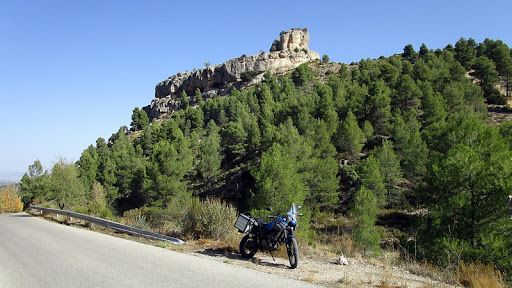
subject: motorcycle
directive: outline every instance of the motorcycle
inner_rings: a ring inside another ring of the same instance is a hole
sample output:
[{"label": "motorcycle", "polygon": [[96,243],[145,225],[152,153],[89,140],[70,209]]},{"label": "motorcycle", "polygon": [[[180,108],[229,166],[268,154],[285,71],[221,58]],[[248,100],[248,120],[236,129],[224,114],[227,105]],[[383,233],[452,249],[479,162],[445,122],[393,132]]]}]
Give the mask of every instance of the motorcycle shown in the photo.
[{"label": "motorcycle", "polygon": [[[269,223],[265,223],[262,219],[250,217],[243,214],[239,215],[235,225],[239,232],[246,234],[240,241],[240,252],[241,256],[248,259],[253,257],[259,249],[269,251],[274,259],[273,251],[277,251],[280,245],[286,244],[287,252],[291,268],[293,269],[297,267],[299,260],[299,256],[297,242],[295,236],[295,232],[297,225],[297,217],[304,215],[297,212],[302,208],[293,203],[290,209],[284,217],[278,214],[272,215],[266,217],[272,219]],[[271,208],[267,208],[268,211],[274,213]]]}]

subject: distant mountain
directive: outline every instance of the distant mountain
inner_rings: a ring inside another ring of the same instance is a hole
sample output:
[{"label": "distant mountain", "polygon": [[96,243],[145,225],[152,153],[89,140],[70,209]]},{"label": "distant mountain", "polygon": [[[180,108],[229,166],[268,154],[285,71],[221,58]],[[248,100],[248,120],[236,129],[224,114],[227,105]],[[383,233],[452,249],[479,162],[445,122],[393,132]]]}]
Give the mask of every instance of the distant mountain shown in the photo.
[{"label": "distant mountain", "polygon": [[24,173],[25,172],[0,172],[0,186],[6,186],[4,185],[19,183]]}]

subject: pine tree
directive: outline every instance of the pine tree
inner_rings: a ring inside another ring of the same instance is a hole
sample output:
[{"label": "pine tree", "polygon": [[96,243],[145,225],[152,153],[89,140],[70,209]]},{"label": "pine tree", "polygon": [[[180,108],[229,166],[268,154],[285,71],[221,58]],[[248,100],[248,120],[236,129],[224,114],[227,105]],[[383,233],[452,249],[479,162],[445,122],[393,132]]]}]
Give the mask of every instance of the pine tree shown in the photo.
[{"label": "pine tree", "polygon": [[414,48],[412,44],[409,44],[404,47],[402,55],[403,58],[408,61],[414,63],[417,57],[417,55]]},{"label": "pine tree", "polygon": [[298,172],[298,163],[286,153],[281,145],[275,143],[270,149],[262,154],[259,166],[250,172],[255,177],[257,191],[254,192],[251,201],[256,209],[262,209],[268,207],[272,207],[276,211],[286,211],[291,203],[295,203],[298,205],[303,205],[305,198],[305,189],[301,177]]},{"label": "pine tree", "polygon": [[252,154],[260,150],[261,142],[261,133],[258,122],[257,118],[254,114],[248,113],[241,119],[242,124],[247,135],[247,145],[248,153]]},{"label": "pine tree", "polygon": [[181,104],[180,108],[184,110],[188,109],[189,105],[189,101],[187,93],[184,91],[182,91],[181,96],[180,102]]},{"label": "pine tree", "polygon": [[337,77],[333,75],[330,75],[327,85],[331,88],[333,95],[333,104],[335,109],[338,113],[338,115],[342,114],[346,114],[347,110],[347,106],[346,93],[345,87],[342,81]]},{"label": "pine tree", "polygon": [[355,244],[362,249],[365,254],[372,254],[380,252],[380,236],[375,226],[377,210],[377,201],[376,197],[371,190],[362,185],[356,192],[354,200],[354,216],[355,224],[353,232],[353,236]]},{"label": "pine tree", "polygon": [[[190,121],[190,129],[195,129],[200,128],[201,130],[204,126],[204,114],[202,110],[200,109],[187,109],[184,113],[185,122],[186,121]],[[186,130],[182,128],[182,131]]]},{"label": "pine tree", "polygon": [[380,169],[381,165],[378,159],[373,155],[369,155],[361,164],[359,174],[361,180],[361,184],[366,188],[370,190],[375,195],[378,207],[384,207],[386,203],[386,195],[385,178],[382,173]]},{"label": "pine tree", "polygon": [[461,63],[464,68],[468,70],[473,64],[476,59],[476,53],[477,55],[476,47],[473,46],[474,40],[470,39],[471,41],[465,39],[465,38],[461,38],[456,42],[454,51],[455,53],[455,59]]},{"label": "pine tree", "polygon": [[499,74],[496,69],[496,66],[493,61],[488,58],[483,56],[477,58],[475,62],[472,66],[474,70],[471,75],[479,78],[480,84],[484,90],[484,91],[488,91],[492,89],[494,84],[499,80]]},{"label": "pine tree", "polygon": [[423,43],[420,48],[419,53],[419,57],[423,59],[424,58],[427,56],[430,51],[429,50],[426,45],[426,44]]},{"label": "pine tree", "polygon": [[399,111],[396,114],[393,126],[393,138],[396,150],[401,162],[401,166],[405,177],[407,179],[412,183],[418,183],[425,174],[425,166],[427,161],[428,149],[421,136],[420,130],[421,126],[416,117],[417,111],[413,110],[407,114],[405,122]]},{"label": "pine tree", "polygon": [[366,142],[366,138],[364,132],[360,128],[354,115],[351,111],[349,111],[345,120],[339,125],[339,129],[336,136],[334,136],[336,141],[336,146],[340,151],[347,152],[350,156],[353,161],[357,158],[363,147]]},{"label": "pine tree", "polygon": [[351,76],[350,72],[346,64],[342,63],[340,67],[340,69],[337,74],[338,78],[342,81],[348,81]]},{"label": "pine tree", "polygon": [[[430,241],[425,242],[433,252],[451,245],[456,245],[463,260],[471,260],[478,259],[492,262],[503,268],[512,269],[510,262],[510,252],[505,252],[512,244],[512,223],[509,218],[508,211],[508,196],[512,187],[512,152],[507,144],[498,132],[498,128],[486,126],[476,115],[466,114],[452,117],[443,132],[443,143],[437,147],[442,149],[430,166],[424,193],[432,224],[429,230],[425,231]],[[446,239],[443,243],[434,239]]]},{"label": "pine tree", "polygon": [[392,97],[392,103],[394,107],[399,107],[404,113],[410,110],[419,108],[421,102],[421,98],[422,94],[421,91],[414,81],[410,76],[406,74],[401,77],[397,85],[396,93]]},{"label": "pine tree", "polygon": [[380,173],[382,174],[386,192],[386,202],[389,207],[399,207],[402,202],[403,198],[403,190],[400,186],[403,182],[403,174],[400,165],[400,161],[398,157],[395,153],[393,149],[393,143],[388,140],[384,140],[381,146],[376,149],[375,154],[375,158],[378,160]]},{"label": "pine tree", "polygon": [[130,126],[131,126],[130,130],[133,131],[142,130],[149,125],[149,119],[146,112],[143,110],[137,107],[133,109],[132,116],[132,120]]},{"label": "pine tree", "polygon": [[331,88],[327,85],[316,82],[315,85],[315,90],[319,96],[319,100],[316,106],[317,118],[322,119],[326,123],[330,130],[329,132],[331,135],[335,133],[337,128],[338,120],[338,116],[334,108],[333,99],[333,92]]},{"label": "pine tree", "polygon": [[148,181],[146,182],[148,201],[156,206],[165,207],[167,203],[173,199],[185,199],[191,196],[190,192],[187,188],[187,184],[184,178],[185,174],[190,168],[189,159],[190,155],[181,155],[178,151],[179,149],[178,144],[172,144],[167,141],[161,141],[155,144],[148,169]]},{"label": "pine tree", "polygon": [[33,164],[29,165],[28,172],[24,174],[21,180],[20,187],[20,196],[24,205],[26,207],[34,201],[43,201],[48,198],[50,193],[50,189],[48,181],[49,177],[47,172],[43,170],[42,164],[39,160],[35,160]]},{"label": "pine tree", "polygon": [[198,105],[202,105],[204,103],[203,96],[199,88],[198,87],[195,91],[195,100]]},{"label": "pine tree", "polygon": [[105,192],[108,204],[110,205],[114,204],[115,200],[119,197],[118,192],[118,188],[114,185],[116,185],[117,180],[114,174],[117,169],[114,163],[110,157],[110,151],[106,143],[105,139],[99,137],[96,141],[96,149],[98,153],[98,172],[96,175],[96,180],[104,186]]},{"label": "pine tree", "polygon": [[311,69],[308,65],[307,63],[302,63],[304,64],[299,65],[292,73],[291,75],[292,79],[296,86],[303,86],[309,83],[313,78],[313,73]]},{"label": "pine tree", "polygon": [[[366,103],[369,96],[369,90],[367,86],[358,84],[358,83],[353,82],[347,85],[346,96],[347,109],[350,109],[353,113],[358,119],[366,117],[365,105],[365,101]],[[344,117],[340,117],[340,119]]]},{"label": "pine tree", "polygon": [[439,93],[434,93],[430,85],[424,88],[422,105],[421,106],[421,110],[423,111],[423,115],[421,117],[425,127],[427,127],[433,124],[438,123],[444,122],[444,121],[447,116],[444,106],[444,101],[443,96]]},{"label": "pine tree", "polygon": [[391,117],[391,107],[390,105],[391,101],[390,94],[391,96],[391,91],[385,84],[381,79],[370,84],[369,91],[369,95],[365,102],[365,117],[372,125],[375,129],[375,132],[379,135],[386,135],[388,131],[389,127],[389,121]]},{"label": "pine tree", "polygon": [[228,161],[232,161],[236,159],[245,155],[247,146],[246,142],[247,138],[247,134],[244,129],[242,123],[238,122],[229,122],[224,128],[221,133],[221,142],[222,146],[225,150],[226,158],[227,156]]},{"label": "pine tree", "polygon": [[430,82],[433,76],[434,76],[431,70],[424,60],[420,57],[415,63],[413,67],[413,73],[412,75],[415,80],[424,81],[428,81]]},{"label": "pine tree", "polygon": [[91,144],[87,149],[83,151],[77,163],[79,173],[79,177],[83,180],[86,187],[91,187],[92,184],[96,179],[98,171],[99,157],[95,147]]},{"label": "pine tree", "polygon": [[338,163],[335,158],[336,152],[335,147],[331,144],[329,132],[325,122],[319,119],[315,121],[313,119],[314,127],[304,144],[308,148],[312,146],[312,153],[308,160],[299,162],[307,169],[302,169],[306,187],[311,191],[306,199],[306,205],[312,211],[320,211],[333,210],[338,202],[338,185],[339,181],[338,172]]},{"label": "pine tree", "polygon": [[36,178],[42,176],[44,172],[42,165],[40,161],[41,160],[35,160],[33,164],[31,165],[29,165],[28,172],[28,176],[32,178]]},{"label": "pine tree", "polygon": [[118,190],[118,196],[122,198],[128,198],[132,194],[131,187],[135,170],[137,165],[135,151],[126,134],[121,130],[120,130],[116,139],[111,147],[109,157],[116,168],[113,172],[113,177],[115,180],[115,186]]},{"label": "pine tree", "polygon": [[[381,68],[380,66],[381,74],[381,79],[385,81],[387,85],[391,88],[395,87],[400,75],[400,71],[399,68],[391,64],[393,62],[392,58],[387,62],[381,62]],[[401,61],[400,64],[396,64],[401,67]]]},{"label": "pine tree", "polygon": [[216,178],[220,172],[221,161],[222,159],[220,153],[220,141],[219,128],[212,119],[208,124],[207,131],[207,136],[201,143],[199,150],[198,159],[199,157],[198,169],[201,176],[208,184],[209,187],[216,182]]},{"label": "pine tree", "polygon": [[326,54],[325,53],[322,57],[322,63],[324,64],[328,64],[330,61],[329,56]]}]

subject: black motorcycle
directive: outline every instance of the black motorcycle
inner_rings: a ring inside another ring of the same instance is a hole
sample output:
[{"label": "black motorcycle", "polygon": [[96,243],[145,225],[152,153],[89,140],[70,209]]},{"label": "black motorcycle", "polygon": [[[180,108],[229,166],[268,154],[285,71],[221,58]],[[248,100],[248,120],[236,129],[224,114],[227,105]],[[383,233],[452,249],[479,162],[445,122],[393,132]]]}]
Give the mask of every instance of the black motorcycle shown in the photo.
[{"label": "black motorcycle", "polygon": [[[240,243],[240,252],[242,257],[247,258],[252,258],[259,249],[269,251],[274,258],[273,251],[277,250],[281,244],[285,243],[287,248],[287,253],[292,270],[297,267],[299,260],[299,256],[297,243],[294,232],[297,226],[297,216],[303,216],[297,212],[301,207],[293,203],[286,216],[277,215],[267,216],[273,220],[266,224],[262,219],[250,217],[243,214],[239,215],[235,225],[239,232],[246,234],[242,239]],[[271,208],[267,208],[268,211],[273,212]]]}]

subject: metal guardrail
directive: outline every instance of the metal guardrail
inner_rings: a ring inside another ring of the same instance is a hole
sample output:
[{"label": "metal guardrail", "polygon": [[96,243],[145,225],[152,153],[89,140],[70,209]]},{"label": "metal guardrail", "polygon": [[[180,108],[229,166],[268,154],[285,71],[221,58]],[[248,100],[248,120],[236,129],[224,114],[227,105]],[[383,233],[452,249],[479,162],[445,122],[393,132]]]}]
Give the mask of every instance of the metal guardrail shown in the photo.
[{"label": "metal guardrail", "polygon": [[177,238],[148,231],[108,220],[88,215],[65,210],[62,210],[31,205],[30,208],[60,215],[64,215],[72,217],[86,221],[95,224],[102,226],[118,231],[130,234],[138,235],[162,241],[167,241],[174,244],[182,244],[185,242]]}]

